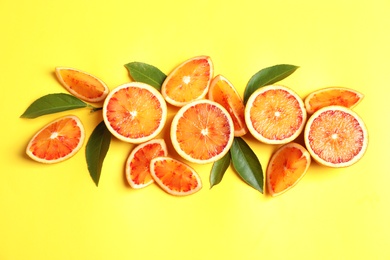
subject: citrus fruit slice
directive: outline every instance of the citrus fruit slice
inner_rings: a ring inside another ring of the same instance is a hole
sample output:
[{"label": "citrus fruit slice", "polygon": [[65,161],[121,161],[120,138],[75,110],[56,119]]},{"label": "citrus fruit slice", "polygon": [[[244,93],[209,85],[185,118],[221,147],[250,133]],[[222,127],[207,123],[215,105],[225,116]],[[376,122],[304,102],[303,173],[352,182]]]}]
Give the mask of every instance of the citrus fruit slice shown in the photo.
[{"label": "citrus fruit slice", "polygon": [[194,193],[198,191],[202,188],[202,183],[200,178],[196,171],[188,165],[184,163],[169,157],[158,157],[151,160],[150,167],[151,174],[156,183],[164,190],[168,193],[173,195],[180,196],[189,195]]},{"label": "citrus fruit slice", "polygon": [[106,84],[101,80],[94,76],[90,74],[77,69],[65,67],[55,67],[55,73],[59,81],[70,93],[79,98],[85,101],[90,102],[99,102],[104,100],[108,94],[109,90]]},{"label": "citrus fruit slice", "polygon": [[362,157],[366,150],[368,143],[368,135],[366,127],[362,119],[354,112],[351,109],[340,106],[329,106],[320,109],[313,114],[309,119],[306,125],[304,135],[304,139],[306,147],[313,158],[320,164],[332,167],[345,167],[354,164]]},{"label": "citrus fruit slice", "polygon": [[82,147],[85,137],[85,132],[82,124],[78,117],[74,116],[66,116],[55,120],[44,127],[35,134],[27,145],[26,152],[29,157],[36,161],[43,163],[55,163],[63,161],[73,156]]},{"label": "citrus fruit slice", "polygon": [[171,140],[174,148],[183,158],[191,162],[202,164],[213,162],[224,156],[229,150],[233,142],[234,136],[234,129],[233,122],[228,112],[219,104],[213,101],[207,100],[196,100],[182,107],[173,118],[170,131]]},{"label": "citrus fruit slice", "polygon": [[306,97],[304,101],[306,109],[308,114],[312,114],[319,109],[326,106],[337,105],[343,106],[345,107],[352,108],[358,104],[362,100],[364,96],[363,94],[351,89],[339,87],[328,87],[315,91],[311,93]]},{"label": "citrus fruit slice", "polygon": [[283,144],[294,140],[303,130],[306,121],[307,115],[302,99],[292,90],[284,86],[270,85],[261,88],[255,91],[248,99],[245,110],[245,121],[249,130],[254,137],[263,143],[272,144]]},{"label": "citrus fruit slice", "polygon": [[311,158],[309,152],[301,145],[295,142],[291,142],[282,146],[272,155],[267,167],[267,183],[268,191],[271,196],[276,196],[282,194],[296,185],[306,173],[309,167],[311,162]]},{"label": "citrus fruit slice", "polygon": [[167,156],[168,153],[165,141],[162,139],[153,139],[149,141],[138,145],[131,151],[131,152],[127,160],[126,165],[125,171],[127,180],[129,184],[132,188],[142,188],[147,186],[152,183],[153,183],[153,179],[150,173],[150,161],[154,158],[162,156]]},{"label": "citrus fruit slice", "polygon": [[221,75],[218,75],[211,81],[208,93],[208,99],[216,102],[222,105],[229,113],[233,121],[234,127],[234,135],[238,137],[246,134],[248,130],[245,123],[245,118],[244,113],[245,107],[243,101],[238,93],[234,87],[226,78]]},{"label": "citrus fruit slice", "polygon": [[164,81],[161,88],[161,92],[166,101],[172,105],[180,107],[192,101],[204,98],[208,91],[210,82],[213,76],[213,65],[209,56],[198,56],[185,61],[174,69],[167,77]]},{"label": "citrus fruit slice", "polygon": [[167,107],[165,101],[160,93],[154,88],[148,84],[137,82],[130,82],[117,87],[109,93],[103,105],[103,118],[106,125],[109,130],[114,136],[123,141],[133,143],[142,143],[152,139],[160,133],[165,124],[167,116]]}]

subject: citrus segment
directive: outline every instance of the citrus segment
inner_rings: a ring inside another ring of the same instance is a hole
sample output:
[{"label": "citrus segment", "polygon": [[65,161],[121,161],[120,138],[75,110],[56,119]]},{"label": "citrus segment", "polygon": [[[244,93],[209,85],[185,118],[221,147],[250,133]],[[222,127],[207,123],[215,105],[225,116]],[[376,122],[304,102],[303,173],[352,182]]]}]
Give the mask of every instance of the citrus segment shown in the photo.
[{"label": "citrus segment", "polygon": [[199,100],[190,103],[180,109],[174,117],[171,126],[171,131],[170,133],[173,146],[180,156],[189,161],[196,163],[203,164],[213,162],[224,156],[229,150],[233,142],[234,134],[234,129],[233,122],[228,112],[222,106],[215,102],[208,100]]},{"label": "citrus segment", "polygon": [[132,82],[121,85],[110,92],[103,105],[103,118],[106,125],[110,132],[119,139],[131,143],[141,143],[150,140],[158,135],[164,126],[167,118],[167,106],[161,94],[153,87],[144,83],[136,82]]},{"label": "citrus segment", "polygon": [[177,66],[167,77],[164,81],[161,88],[161,92],[166,101],[172,105],[180,107],[192,101],[204,98],[206,96],[210,82],[213,76],[213,65],[209,56],[199,56],[190,59]]},{"label": "citrus segment", "polygon": [[354,112],[350,109],[340,106],[330,106],[319,109],[309,119],[305,128],[304,138],[307,149],[314,159],[320,164],[332,167],[343,167],[351,165],[357,162],[364,154],[368,144],[368,136],[366,127],[362,119]]},{"label": "citrus segment", "polygon": [[233,121],[234,127],[234,135],[238,137],[247,134],[247,128],[245,122],[244,112],[245,108],[243,101],[234,87],[226,78],[221,75],[218,75],[211,81],[210,86],[208,93],[208,99],[216,102],[222,105],[229,113]]},{"label": "citrus segment", "polygon": [[56,75],[59,81],[70,93],[79,98],[85,101],[90,102],[99,102],[104,100],[108,94],[109,90],[105,83],[101,80],[94,76],[88,73],[81,71],[77,69],[65,67],[56,67],[55,70]]},{"label": "citrus segment", "polygon": [[153,179],[150,173],[150,161],[154,158],[162,156],[167,156],[168,153],[165,141],[162,139],[154,139],[147,142],[137,145],[131,152],[127,160],[126,165],[125,171],[127,180],[129,184],[132,188],[142,188],[147,186],[152,183],[153,183]]},{"label": "citrus segment", "polygon": [[301,145],[297,143],[292,142],[284,145],[279,148],[272,156],[268,164],[267,171],[267,183],[268,191],[270,195],[275,196],[282,194],[296,185],[306,173],[309,167],[311,162],[311,158],[309,152]]},{"label": "citrus segment", "polygon": [[151,160],[150,167],[151,174],[153,178],[160,187],[168,193],[173,195],[180,196],[189,195],[199,191],[202,187],[201,179],[194,169],[188,165],[172,158],[168,157],[158,157]]},{"label": "citrus segment", "polygon": [[248,99],[245,110],[245,121],[250,132],[255,138],[262,142],[270,144],[282,144],[287,143],[295,139],[303,130],[307,116],[303,101],[297,94],[287,87],[272,85],[257,89]]},{"label": "citrus segment", "polygon": [[338,87],[328,87],[330,88],[325,88],[315,91],[308,95],[305,99],[305,106],[308,114],[312,114],[319,109],[323,107],[334,105],[338,105],[350,108],[352,108],[355,106],[363,99],[364,95],[354,90],[346,88]]},{"label": "citrus segment", "polygon": [[50,123],[37,132],[32,138],[28,144],[26,150],[27,155],[36,161],[43,163],[55,163],[63,161],[73,156],[76,152],[80,150],[85,138],[85,133],[84,128],[80,120],[75,116],[65,116]]}]

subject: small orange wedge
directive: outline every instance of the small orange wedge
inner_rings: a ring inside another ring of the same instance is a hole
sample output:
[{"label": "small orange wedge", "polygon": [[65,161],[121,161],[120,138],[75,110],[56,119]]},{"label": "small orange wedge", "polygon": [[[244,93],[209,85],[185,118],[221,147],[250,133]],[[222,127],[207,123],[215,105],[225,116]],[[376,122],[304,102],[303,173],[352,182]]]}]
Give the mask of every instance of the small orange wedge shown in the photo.
[{"label": "small orange wedge", "polygon": [[248,132],[245,122],[245,114],[244,116],[245,107],[243,101],[237,91],[234,87],[226,78],[221,75],[217,75],[211,82],[208,94],[208,99],[216,102],[222,105],[229,113],[233,121],[234,127],[234,136],[239,137],[244,135]]},{"label": "small orange wedge", "polygon": [[56,67],[55,70],[56,75],[60,83],[72,94],[82,100],[89,102],[98,102],[103,101],[106,97],[109,91],[108,87],[103,81],[92,75],[86,72],[77,69],[66,67]]},{"label": "small orange wedge", "polygon": [[209,56],[198,56],[185,61],[175,68],[167,77],[164,81],[161,88],[161,93],[167,102],[174,106],[181,107],[192,101],[204,98],[207,94],[211,80],[213,76],[213,65]]},{"label": "small orange wedge", "polygon": [[348,108],[352,108],[356,106],[363,99],[364,95],[355,90],[347,88],[341,87],[328,87],[315,91],[311,93],[306,97],[304,101],[306,110],[308,114],[312,114],[319,109],[327,106],[336,105],[343,106]]}]

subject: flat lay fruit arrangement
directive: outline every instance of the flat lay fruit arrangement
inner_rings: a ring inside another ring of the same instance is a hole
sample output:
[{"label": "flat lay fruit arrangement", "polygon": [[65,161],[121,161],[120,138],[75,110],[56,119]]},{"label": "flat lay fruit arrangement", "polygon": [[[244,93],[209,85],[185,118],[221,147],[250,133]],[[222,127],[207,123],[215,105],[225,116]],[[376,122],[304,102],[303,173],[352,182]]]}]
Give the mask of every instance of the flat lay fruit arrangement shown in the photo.
[{"label": "flat lay fruit arrangement", "polygon": [[[261,69],[250,78],[242,96],[224,75],[214,75],[214,66],[210,56],[196,56],[177,65],[167,75],[153,65],[140,62],[131,62],[124,65],[131,78],[129,82],[111,89],[99,78],[89,73],[70,67],[55,67],[55,74],[59,83],[69,92],[49,94],[35,100],[20,117],[30,119],[58,112],[86,108],[95,113],[102,113],[103,120],[96,126],[90,135],[86,136],[83,123],[76,115],[67,115],[47,124],[33,136],[27,145],[26,152],[31,159],[44,164],[56,163],[69,159],[82,148],[86,139],[85,154],[88,172],[97,187],[112,137],[133,145],[124,166],[124,175],[131,188],[140,189],[155,183],[170,195],[181,196],[193,194],[202,188],[202,178],[193,165],[202,164],[212,164],[209,176],[210,188],[220,183],[227,169],[231,167],[245,183],[262,193],[277,196],[294,187],[304,176],[313,162],[325,167],[347,167],[359,161],[365,153],[368,143],[368,132],[363,120],[353,109],[363,98],[363,94],[349,88],[339,87],[326,87],[314,90],[304,99],[290,87],[277,84],[297,70],[297,65],[281,64]],[[245,140],[246,135],[257,141],[275,147],[274,152],[268,162],[260,162],[255,152]],[[169,138],[162,138],[160,134],[164,128],[169,128]],[[168,112],[174,112],[172,122],[167,124]],[[174,151],[168,151],[167,141],[172,145]],[[298,136],[303,136],[302,144],[297,141]]]}]

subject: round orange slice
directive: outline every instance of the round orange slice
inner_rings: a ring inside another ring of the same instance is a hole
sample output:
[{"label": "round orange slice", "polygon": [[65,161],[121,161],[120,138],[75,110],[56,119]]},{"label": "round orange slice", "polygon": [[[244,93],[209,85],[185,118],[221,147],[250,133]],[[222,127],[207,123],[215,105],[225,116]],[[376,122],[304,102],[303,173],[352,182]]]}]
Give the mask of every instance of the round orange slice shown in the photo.
[{"label": "round orange slice", "polygon": [[103,119],[108,129],[114,136],[123,141],[133,143],[142,143],[150,140],[157,136],[161,131],[165,124],[167,116],[167,107],[165,101],[160,93],[154,88],[148,84],[137,82],[130,82],[117,87],[109,93],[103,105]]},{"label": "round orange slice", "polygon": [[245,118],[244,114],[245,108],[243,101],[237,91],[234,87],[226,78],[221,75],[218,75],[211,81],[208,93],[208,99],[216,102],[222,105],[229,113],[233,121],[234,127],[234,135],[238,137],[245,135],[248,131],[245,123]]},{"label": "round orange slice", "polygon": [[196,100],[182,107],[173,118],[170,131],[171,140],[174,148],[180,156],[191,162],[202,164],[213,162],[223,157],[229,150],[232,145],[234,137],[234,129],[233,122],[228,112],[218,103],[208,100]]},{"label": "round orange slice", "polygon": [[190,59],[177,66],[167,77],[164,81],[161,88],[161,92],[166,101],[174,106],[181,107],[192,101],[204,98],[208,91],[211,80],[213,76],[213,65],[209,56],[199,56]]},{"label": "round orange slice", "polygon": [[311,161],[311,157],[308,151],[301,145],[295,142],[291,142],[280,147],[272,156],[268,164],[267,169],[267,183],[268,191],[271,196],[276,196],[281,194],[294,187],[303,177],[307,171],[310,165]]},{"label": "round orange slice", "polygon": [[85,137],[84,127],[78,117],[74,116],[65,116],[50,123],[37,132],[32,138],[28,144],[26,150],[27,155],[34,160],[43,163],[55,163],[63,161],[73,156],[82,147]]},{"label": "round orange slice", "polygon": [[255,91],[248,99],[245,110],[245,121],[250,132],[255,138],[264,143],[271,144],[284,144],[293,141],[302,132],[306,121],[307,115],[302,99],[293,91],[289,88],[283,86],[272,85],[261,88]]},{"label": "round orange slice", "polygon": [[355,90],[347,88],[339,87],[327,87],[329,88],[324,88],[313,92],[306,97],[304,101],[306,109],[308,114],[312,114],[319,109],[323,107],[334,105],[338,105],[343,106],[348,108],[352,108],[356,106],[363,99],[364,95]]},{"label": "round orange slice", "polygon": [[150,172],[150,161],[154,158],[163,156],[167,156],[168,152],[164,139],[154,139],[147,142],[137,145],[131,152],[127,160],[126,165],[125,171],[126,175],[126,179],[131,187],[136,189],[145,187],[153,183],[153,179]]},{"label": "round orange slice", "polygon": [[306,147],[314,160],[323,165],[333,167],[344,167],[352,165],[361,159],[367,148],[368,142],[368,136],[367,129],[362,119],[354,112],[350,109],[342,106],[330,106],[319,109],[309,119],[305,127],[304,138]]},{"label": "round orange slice", "polygon": [[85,101],[90,102],[98,102],[103,101],[106,97],[109,91],[108,87],[103,81],[96,77],[86,72],[77,69],[66,67],[55,67],[55,73],[59,81],[70,93],[79,98]]},{"label": "round orange slice", "polygon": [[196,171],[188,165],[184,163],[169,157],[158,157],[151,160],[150,167],[151,174],[156,183],[164,190],[168,193],[172,195],[181,196],[189,195],[194,193],[198,191],[202,188],[202,183],[200,178]]}]

